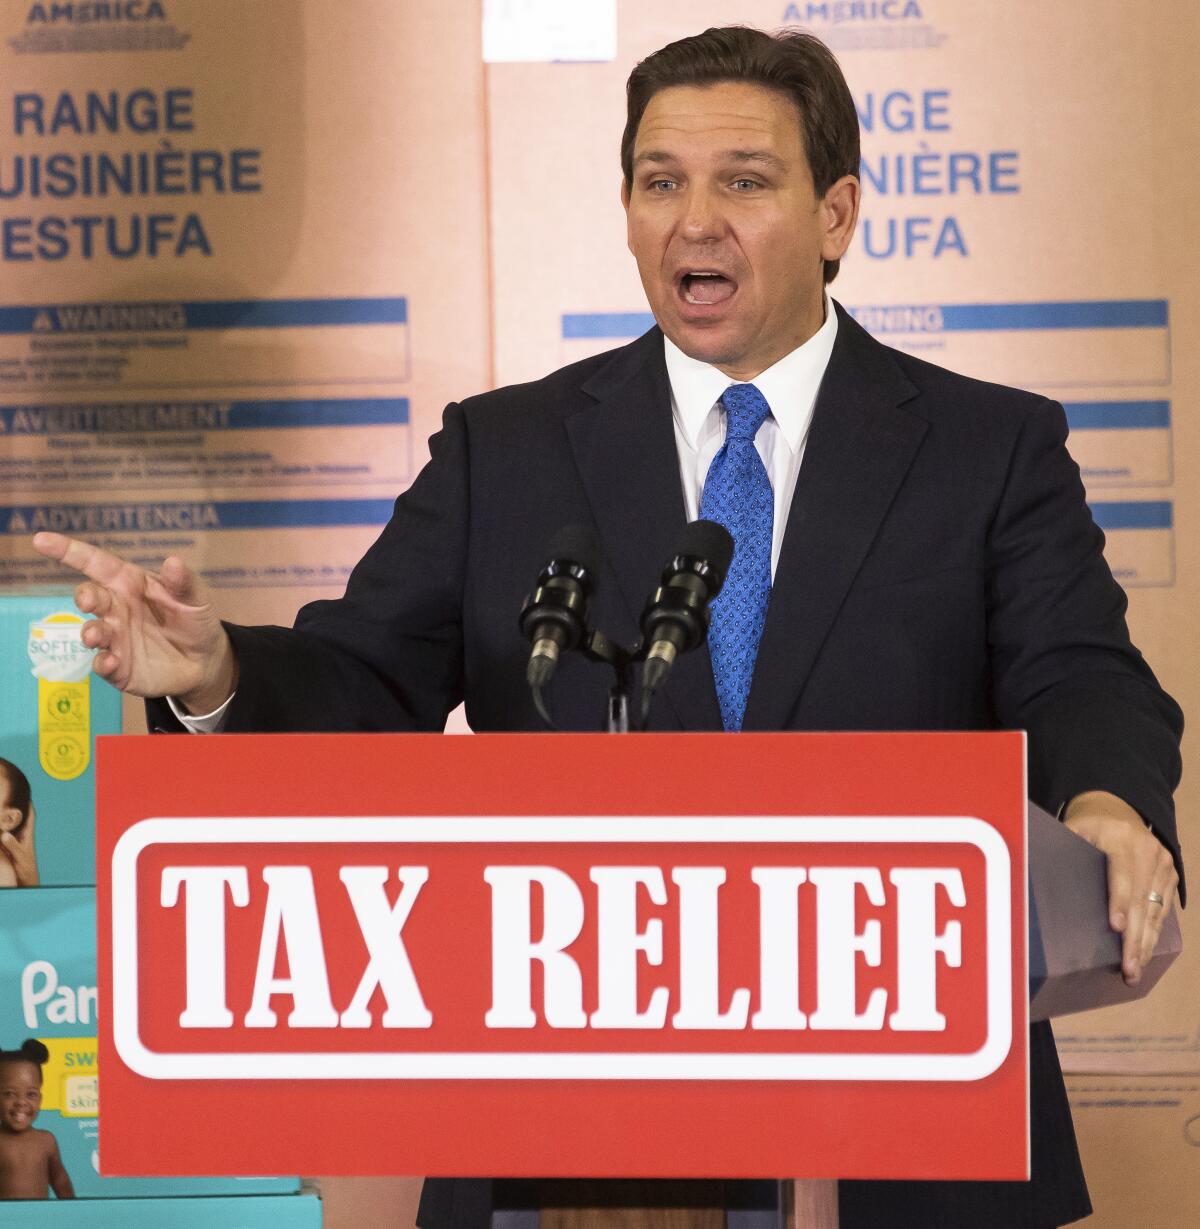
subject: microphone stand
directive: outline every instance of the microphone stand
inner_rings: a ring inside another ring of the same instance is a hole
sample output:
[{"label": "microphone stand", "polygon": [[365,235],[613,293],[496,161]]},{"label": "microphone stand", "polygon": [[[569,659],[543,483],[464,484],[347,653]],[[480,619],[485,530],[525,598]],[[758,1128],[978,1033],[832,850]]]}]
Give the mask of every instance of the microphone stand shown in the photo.
[{"label": "microphone stand", "polygon": [[606,663],[612,667],[615,675],[615,681],[609,692],[605,728],[606,733],[629,733],[629,699],[632,688],[632,666],[639,657],[614,642],[599,630],[591,630],[580,646],[580,650],[589,660]]},{"label": "microphone stand", "polygon": [[[646,658],[649,646],[645,639],[640,639],[632,651],[613,641],[599,629],[590,630],[576,648],[589,660],[609,665],[614,673],[614,681],[608,696],[604,729],[607,734],[624,734],[630,732],[630,700],[634,683],[634,665]],[[555,729],[543,702],[540,688],[534,688],[535,703],[541,716],[551,729]],[[644,718],[642,724],[638,729],[644,728]]]}]

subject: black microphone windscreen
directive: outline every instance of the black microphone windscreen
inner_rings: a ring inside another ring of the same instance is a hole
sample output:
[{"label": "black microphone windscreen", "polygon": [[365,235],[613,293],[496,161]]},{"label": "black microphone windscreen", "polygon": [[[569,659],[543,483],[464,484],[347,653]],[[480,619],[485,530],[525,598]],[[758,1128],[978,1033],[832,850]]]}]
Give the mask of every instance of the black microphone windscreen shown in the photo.
[{"label": "black microphone windscreen", "polygon": [[601,550],[597,535],[591,527],[581,524],[566,525],[556,533],[549,546],[548,559],[554,562],[576,564],[594,574],[597,568]]},{"label": "black microphone windscreen", "polygon": [[734,540],[726,528],[715,521],[700,519],[687,523],[675,555],[702,559],[723,576],[727,574],[734,552]]}]

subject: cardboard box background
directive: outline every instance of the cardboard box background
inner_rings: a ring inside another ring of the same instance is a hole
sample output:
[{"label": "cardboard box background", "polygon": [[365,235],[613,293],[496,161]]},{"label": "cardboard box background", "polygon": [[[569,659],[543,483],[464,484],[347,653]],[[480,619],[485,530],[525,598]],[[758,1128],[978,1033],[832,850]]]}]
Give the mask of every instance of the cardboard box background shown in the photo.
[{"label": "cardboard box background", "polygon": [[[57,570],[38,562],[24,532],[5,532],[5,508],[216,502],[262,498],[278,505],[276,520],[289,541],[243,529],[128,533],[134,553],[170,553],[183,538],[188,559],[201,568],[227,568],[236,556],[253,568],[273,566],[281,553],[311,572],[222,590],[222,615],[242,623],[290,622],[299,604],[340,593],[348,570],[377,535],[397,492],[419,469],[446,402],[484,389],[490,382],[490,309],[479,0],[448,0],[435,6],[365,0],[346,6],[306,0],[247,5],[238,0],[167,0],[164,20],[91,22],[93,35],[114,41],[176,31],[176,45],[162,50],[85,50],[33,55],[16,46],[38,26],[69,27],[68,21],[34,22],[26,0],[0,0],[0,126],[7,152],[73,155],[178,150],[259,150],[261,190],[241,193],[190,192],[128,197],[0,200],[0,220],[78,213],[116,215],[196,212],[209,235],[211,254],[84,258],[76,249],[62,259],[0,261],[0,306],[277,300],[405,299],[404,344],[375,329],[341,325],[289,328],[230,327],[173,334],[203,348],[211,385],[178,386],[178,354],[164,349],[158,388],[147,355],[137,352],[139,376],[88,390],[0,382],[0,407],[260,403],[408,399],[406,425],[284,426],[254,433],[211,432],[198,446],[188,430],[133,433],[114,449],[115,476],[105,490],[64,477],[6,482],[0,493],[0,583],[52,581]],[[62,92],[192,90],[191,132],[15,134],[11,100],[17,92],[40,92],[49,110]],[[144,458],[197,451],[271,453],[273,481],[258,490],[224,466],[215,474],[148,477]],[[337,499],[360,502],[359,512],[322,531],[288,523],[288,510]],[[0,459],[23,460],[46,447],[46,436],[0,435]],[[360,463],[332,482],[310,471],[315,454],[335,450]],[[51,432],[57,452],[102,452],[99,432]],[[0,355],[25,361],[31,338],[0,331]],[[324,383],[305,383],[318,350],[335,369]],[[380,364],[380,354],[406,346],[407,371]],[[121,478],[125,469],[141,475],[134,486]],[[370,465],[370,452],[391,453]],[[279,481],[289,462],[297,472]]]},{"label": "cardboard box background", "polygon": [[1186,1077],[1102,1076],[1075,1075],[1068,1078],[1068,1091],[1095,1214],[1087,1224],[1098,1229],[1124,1229],[1136,1225],[1153,1225],[1158,1229],[1194,1229],[1200,1204],[1200,1079]]}]

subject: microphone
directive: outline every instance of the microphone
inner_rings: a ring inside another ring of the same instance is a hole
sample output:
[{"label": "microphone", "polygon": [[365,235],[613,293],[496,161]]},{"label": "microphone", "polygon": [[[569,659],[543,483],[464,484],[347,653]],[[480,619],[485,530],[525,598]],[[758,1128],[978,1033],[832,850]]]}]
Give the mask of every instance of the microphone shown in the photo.
[{"label": "microphone", "polygon": [[706,637],[709,624],[709,604],[718,594],[725,580],[734,552],[734,539],[723,526],[714,521],[698,520],[687,524],[672,561],[663,571],[660,586],[649,599],[640,619],[644,645],[648,645],[643,672],[642,715],[643,723],[648,715],[653,692],[662,684],[679,654],[695,649]]},{"label": "microphone", "polygon": [[520,631],[533,644],[526,671],[527,682],[536,692],[548,684],[555,671],[561,653],[575,648],[587,634],[588,605],[595,578],[600,550],[598,539],[590,527],[570,524],[556,534],[549,548],[550,560],[540,573],[534,590],[524,601],[519,620]]}]

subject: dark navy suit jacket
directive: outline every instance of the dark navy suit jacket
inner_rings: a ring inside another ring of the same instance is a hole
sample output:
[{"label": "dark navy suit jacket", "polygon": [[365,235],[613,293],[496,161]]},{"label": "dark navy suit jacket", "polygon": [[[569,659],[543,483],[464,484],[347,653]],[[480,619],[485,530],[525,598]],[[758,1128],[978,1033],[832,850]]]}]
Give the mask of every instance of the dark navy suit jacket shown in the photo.
[{"label": "dark navy suit jacket", "polygon": [[[945,730],[1017,728],[1028,730],[1030,796],[1053,813],[1079,791],[1107,789],[1136,807],[1179,858],[1171,795],[1179,775],[1181,716],[1127,637],[1124,594],[1101,557],[1103,538],[1088,513],[1077,468],[1065,450],[1066,422],[1061,407],[1038,396],[964,378],[878,344],[840,309],[837,341],[821,387],[784,538],[744,724],[746,730]],[[523,678],[528,646],[517,631],[517,614],[554,533],[566,524],[593,523],[605,548],[591,622],[619,640],[635,640],[639,612],[679,537],[685,518],[661,335],[657,328],[626,347],[567,367],[536,383],[506,388],[448,407],[428,465],[396,505],[394,517],[354,571],[344,598],[305,606],[292,629],[230,627],[241,675],[228,730],[437,730],[462,699],[475,731],[541,729]],[[1031,1184],[843,1183],[843,1229],[859,1226],[1040,1226],[1065,1223],[1089,1211],[1050,1029],[1041,1024],[1031,1038],[1034,1174]],[[656,707],[654,726],[666,730],[719,730],[721,724],[707,651],[681,657]],[[605,670],[572,656],[559,671],[551,696],[556,722],[566,729],[598,729],[609,683]],[[428,1182],[421,1224],[479,1229],[492,1206],[489,1181]],[[172,724],[156,705],[154,724]]]}]

